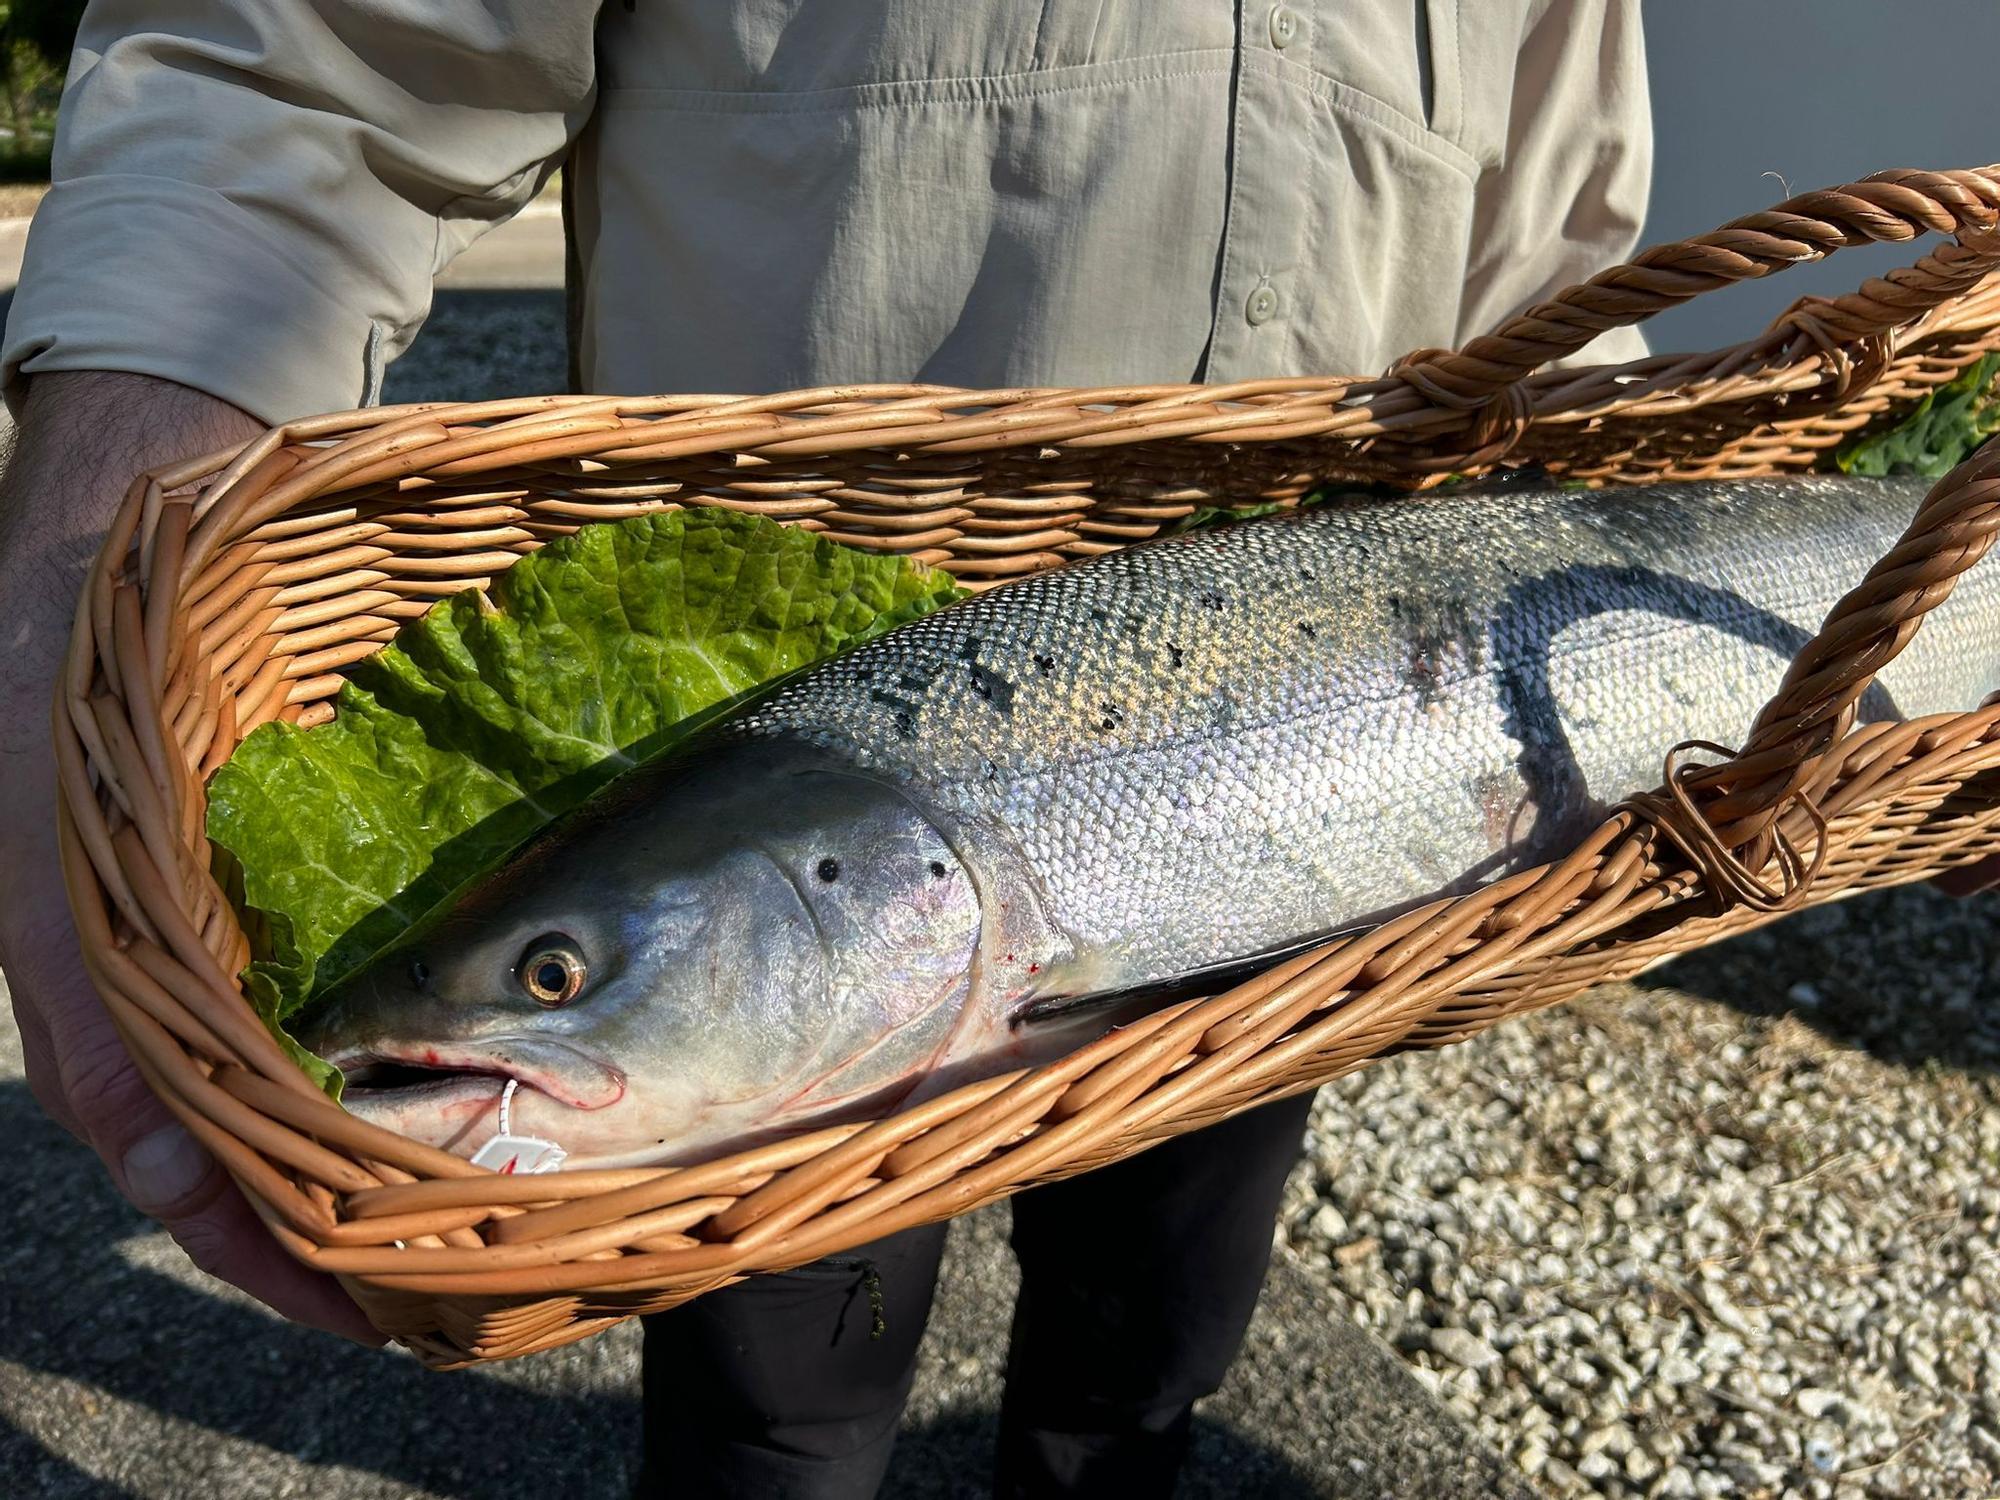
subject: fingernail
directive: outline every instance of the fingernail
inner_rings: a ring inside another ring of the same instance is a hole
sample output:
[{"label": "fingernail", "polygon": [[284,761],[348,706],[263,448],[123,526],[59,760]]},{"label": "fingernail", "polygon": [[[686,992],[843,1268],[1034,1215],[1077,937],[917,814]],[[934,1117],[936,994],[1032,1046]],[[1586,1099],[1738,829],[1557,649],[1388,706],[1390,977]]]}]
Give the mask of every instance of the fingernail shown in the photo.
[{"label": "fingernail", "polygon": [[126,1151],[121,1163],[126,1194],[138,1209],[150,1213],[171,1207],[187,1197],[202,1182],[212,1161],[209,1155],[183,1127],[170,1124],[142,1138]]}]

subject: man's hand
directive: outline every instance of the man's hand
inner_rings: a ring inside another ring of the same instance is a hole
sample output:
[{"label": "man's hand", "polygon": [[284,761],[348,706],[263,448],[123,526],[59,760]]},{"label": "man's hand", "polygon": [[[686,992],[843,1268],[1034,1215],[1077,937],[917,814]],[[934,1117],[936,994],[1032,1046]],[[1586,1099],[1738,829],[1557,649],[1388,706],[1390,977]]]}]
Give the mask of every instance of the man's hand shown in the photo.
[{"label": "man's hand", "polygon": [[154,1097],[135,1069],[81,966],[59,872],[54,810],[55,778],[50,729],[53,691],[86,568],[135,473],[244,440],[261,425],[233,406],[170,382],[136,375],[76,371],[34,377],[13,453],[0,480],[0,796],[0,958],[23,1039],[29,1085],[43,1109],[100,1154],[120,1191],[140,1210],[162,1222],[199,1267],[246,1290],[290,1318],[375,1344],[382,1340],[333,1278],[301,1267],[278,1246],[224,1171]]}]

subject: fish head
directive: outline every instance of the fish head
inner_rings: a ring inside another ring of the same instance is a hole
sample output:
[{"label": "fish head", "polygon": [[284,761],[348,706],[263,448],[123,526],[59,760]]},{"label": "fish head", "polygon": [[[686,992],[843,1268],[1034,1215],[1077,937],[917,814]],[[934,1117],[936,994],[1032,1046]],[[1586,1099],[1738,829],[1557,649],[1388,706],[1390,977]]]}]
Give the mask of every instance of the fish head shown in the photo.
[{"label": "fish head", "polygon": [[514,1079],[509,1130],[560,1144],[574,1166],[666,1162],[891,1105],[916,1085],[947,1048],[965,1010],[981,935],[981,898],[971,871],[935,821],[897,786],[805,749],[752,746],[631,774],[579,814],[558,822],[436,924],[385,956],[315,1011],[300,1040],[348,1074],[344,1103],[358,1115],[431,1145],[469,1156],[497,1131],[501,1092]]}]

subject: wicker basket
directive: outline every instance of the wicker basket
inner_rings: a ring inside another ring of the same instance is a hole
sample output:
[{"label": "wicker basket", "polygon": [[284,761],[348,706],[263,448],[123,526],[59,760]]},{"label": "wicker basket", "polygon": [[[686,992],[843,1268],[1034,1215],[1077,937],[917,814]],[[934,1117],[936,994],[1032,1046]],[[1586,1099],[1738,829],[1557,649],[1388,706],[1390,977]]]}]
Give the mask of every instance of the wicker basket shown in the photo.
[{"label": "wicker basket", "polygon": [[[1261,1101],[1309,1088],[1391,1051],[1446,1043],[1808,902],[1912,879],[2000,849],[2000,709],[1853,729],[1858,696],[2000,526],[2000,455],[1989,452],[1937,487],[1900,545],[1837,608],[1735,754],[1712,747],[1700,767],[1669,760],[1664,787],[1621,808],[1565,859],[1296,958],[1224,995],[1170,1007],[1057,1063],[980,1082],[906,1112],[687,1167],[501,1177],[361,1122],[321,1096],[275,1046],[237,990],[247,940],[208,867],[203,781],[249,730],[270,719],[325,720],[340,668],[377,649],[403,621],[582,523],[693,502],[757,511],[869,548],[912,554],[982,585],[1145,539],[1198,505],[1288,500],[1329,479],[1423,481],[1512,459],[1600,482],[1759,474],[1809,465],[1825,447],[2000,345],[2000,168],[1948,173],[1895,172],[1791,201],[1603,273],[1454,353],[1419,351],[1382,376],[1080,391],[859,387],[761,397],[551,398],[349,412],[285,425],[247,445],[136,480],[82,597],[55,716],[65,874],[88,968],[151,1086],[226,1165],[287,1251],[343,1278],[381,1329],[443,1366],[550,1348],[757,1271],[789,1266],[1108,1162]],[[1551,372],[1546,363],[1697,293],[1870,241],[1910,240],[1927,231],[1955,236],[1908,267],[1840,299],[1803,301],[1756,338],[1717,353]]]}]

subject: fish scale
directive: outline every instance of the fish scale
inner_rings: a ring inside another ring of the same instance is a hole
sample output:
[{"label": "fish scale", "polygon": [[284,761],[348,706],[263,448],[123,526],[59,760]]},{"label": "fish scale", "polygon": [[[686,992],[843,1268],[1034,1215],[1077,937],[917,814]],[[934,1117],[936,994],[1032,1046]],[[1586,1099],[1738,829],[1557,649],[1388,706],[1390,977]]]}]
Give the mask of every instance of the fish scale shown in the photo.
[{"label": "fish scale", "polygon": [[[799,738],[902,784],[947,819],[971,821],[1022,857],[1054,923],[1108,984],[1153,981],[1349,925],[1555,854],[1610,802],[1659,782],[1664,750],[1683,739],[1737,740],[1836,599],[1894,542],[1926,491],[1922,482],[1803,477],[1604,493],[1554,489],[1331,503],[1283,517],[1186,534],[1003,586],[871,642],[785,686],[737,722],[739,736]],[[1906,715],[1969,707],[1991,687],[2000,644],[1994,569],[1975,569],[1886,673],[1871,706]]]},{"label": "fish scale", "polygon": [[[1612,802],[1659,783],[1665,749],[1683,740],[1739,741],[1821,619],[1894,542],[1923,497],[1922,483],[1821,477],[1594,493],[1549,488],[1331,501],[1302,512],[1168,538],[1009,584],[890,632],[778,685],[673,754],[628,773],[320,1010],[307,1044],[358,1076],[349,1107],[414,1139],[469,1154],[491,1133],[504,1079],[518,1084],[509,1122],[585,1167],[665,1162],[892,1108],[962,1081],[1054,1057],[1166,995],[1211,992],[1280,952],[1564,852]],[[2000,661],[2000,568],[1973,568],[1862,701],[1867,718],[1964,709],[1987,694]],[[521,976],[567,975],[556,1003]]]}]

